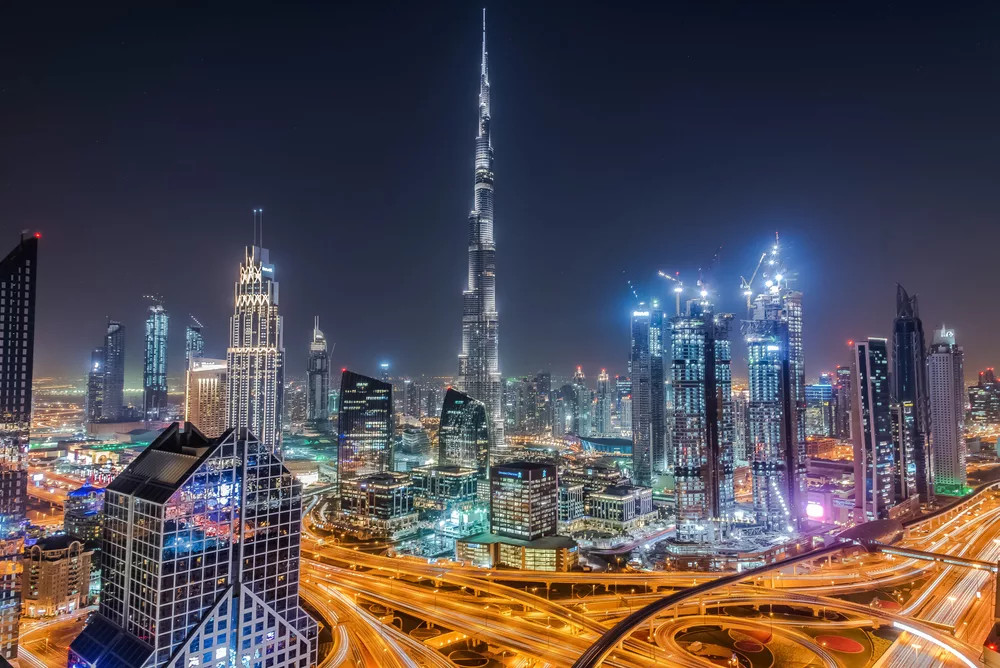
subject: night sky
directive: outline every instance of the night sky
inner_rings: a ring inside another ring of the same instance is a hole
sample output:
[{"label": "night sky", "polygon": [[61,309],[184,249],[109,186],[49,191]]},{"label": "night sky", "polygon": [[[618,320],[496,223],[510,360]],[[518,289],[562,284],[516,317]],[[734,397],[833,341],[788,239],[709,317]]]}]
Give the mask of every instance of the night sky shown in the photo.
[{"label": "night sky", "polygon": [[[507,376],[546,368],[565,376],[579,363],[591,379],[602,365],[614,374],[626,367],[631,279],[643,296],[669,293],[656,270],[678,271],[691,282],[723,245],[712,279],[721,308],[742,314],[738,285],[778,230],[804,293],[806,377],[848,361],[847,338],[890,335],[896,280],[920,296],[925,328],[953,325],[966,352],[967,374],[1000,361],[1000,314],[996,306],[1000,152],[1000,8],[993,4],[829,3],[662,3],[607,7],[586,3],[505,2],[488,5],[496,184],[501,366]],[[314,313],[336,348],[332,364],[371,373],[386,358],[400,374],[456,373],[478,89],[480,5],[473,3],[190,6],[188,11],[147,6],[34,10],[5,8],[0,27],[0,248],[13,247],[20,229],[41,230],[35,375],[82,374],[109,316],[126,322],[130,386],[141,374],[144,293],[161,293],[172,315],[170,376],[181,377],[184,321],[191,312],[206,325],[209,356],[224,356],[238,262],[251,238],[251,209],[265,208],[264,238],[280,281],[288,376],[302,376]]]}]

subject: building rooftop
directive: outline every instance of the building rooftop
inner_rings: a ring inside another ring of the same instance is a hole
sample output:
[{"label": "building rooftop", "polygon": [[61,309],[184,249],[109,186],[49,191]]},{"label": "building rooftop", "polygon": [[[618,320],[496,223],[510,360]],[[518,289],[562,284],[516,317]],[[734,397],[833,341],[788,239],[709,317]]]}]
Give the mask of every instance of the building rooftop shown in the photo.
[{"label": "building rooftop", "polygon": [[601,495],[623,498],[630,497],[638,493],[645,489],[652,490],[650,488],[628,485],[609,485],[600,492],[592,493],[590,496]]},{"label": "building rooftop", "polygon": [[528,461],[509,461],[501,464],[497,464],[493,466],[494,469],[505,468],[509,468],[525,470],[538,470],[552,468],[555,466],[551,463],[547,463]]},{"label": "building rooftop", "polygon": [[425,466],[415,467],[414,470],[424,471],[434,473],[448,475],[461,475],[478,474],[477,470],[474,468],[463,467],[454,465],[433,465],[431,466]]},{"label": "building rooftop", "polygon": [[102,487],[97,487],[88,483],[79,488],[71,491],[70,491],[67,496],[72,497],[84,497],[93,494],[103,494],[106,490]]},{"label": "building rooftop", "polygon": [[71,543],[76,542],[83,543],[83,541],[67,534],[57,534],[39,540],[36,544],[42,551],[54,551],[67,549]]},{"label": "building rooftop", "polygon": [[163,504],[197,468],[213,450],[213,445],[222,440],[209,440],[191,423],[184,423],[184,431],[180,429],[179,423],[172,423],[106,488],[112,491],[135,496],[157,504]]}]

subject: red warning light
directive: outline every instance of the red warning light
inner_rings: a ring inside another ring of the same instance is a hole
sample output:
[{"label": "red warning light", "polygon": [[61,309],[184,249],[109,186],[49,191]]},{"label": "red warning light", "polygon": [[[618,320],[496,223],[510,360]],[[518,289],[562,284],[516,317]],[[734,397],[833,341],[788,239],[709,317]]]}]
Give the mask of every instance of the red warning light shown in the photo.
[{"label": "red warning light", "polygon": [[40,232],[36,232],[34,235],[36,239],[40,239],[42,236]]},{"label": "red warning light", "polygon": [[854,344],[854,340],[848,340],[847,342],[848,346],[853,346]]},{"label": "red warning light", "polygon": [[346,372],[347,371],[346,367],[343,367],[342,370],[342,372]]}]

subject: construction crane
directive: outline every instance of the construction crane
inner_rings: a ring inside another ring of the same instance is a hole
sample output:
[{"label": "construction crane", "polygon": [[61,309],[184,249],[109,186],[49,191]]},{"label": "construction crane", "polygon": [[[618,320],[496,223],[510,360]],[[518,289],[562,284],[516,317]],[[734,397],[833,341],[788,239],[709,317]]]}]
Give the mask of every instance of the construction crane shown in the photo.
[{"label": "construction crane", "polygon": [[675,275],[671,275],[659,270],[659,275],[664,278],[674,282],[676,284],[673,289],[675,294],[676,306],[676,315],[680,316],[681,314],[680,304],[681,298],[681,294],[683,291],[683,283],[679,278],[679,272],[675,272]]},{"label": "construction crane", "polygon": [[752,284],[762,266],[764,261],[767,256],[767,252],[765,250],[762,254],[754,270],[749,279],[744,278],[741,274],[740,278],[741,282],[740,287],[742,294],[745,296],[747,305],[747,310],[750,311],[753,293]]}]

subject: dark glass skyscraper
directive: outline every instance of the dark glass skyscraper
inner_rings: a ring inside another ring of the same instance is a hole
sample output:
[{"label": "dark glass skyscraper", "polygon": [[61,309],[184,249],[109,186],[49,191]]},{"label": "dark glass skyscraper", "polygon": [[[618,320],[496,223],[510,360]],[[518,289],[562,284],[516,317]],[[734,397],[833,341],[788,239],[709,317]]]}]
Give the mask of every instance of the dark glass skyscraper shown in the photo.
[{"label": "dark glass skyscraper", "polygon": [[185,361],[186,369],[190,369],[192,360],[204,357],[204,349],[205,343],[203,333],[203,325],[192,316],[191,317],[193,324],[187,326],[185,334]]},{"label": "dark glass skyscraper", "polygon": [[478,133],[475,143],[474,207],[469,217],[468,260],[468,285],[463,295],[462,348],[459,358],[459,386],[462,391],[482,402],[486,406],[491,419],[491,437],[494,448],[504,445],[504,413],[498,347],[498,316],[496,302],[496,277],[494,229],[494,194],[493,151],[490,139],[490,88],[487,59],[485,15],[484,9]]},{"label": "dark glass skyscraper", "polygon": [[88,422],[95,422],[100,420],[103,415],[105,373],[104,366],[105,350],[103,347],[92,350],[87,382],[86,417]]},{"label": "dark glass skyscraper", "polygon": [[[692,300],[688,305],[688,314],[671,319],[672,382],[674,395],[674,446],[676,453],[675,477],[677,508],[677,540],[683,542],[701,542],[715,540],[724,534],[735,507],[731,362],[731,345],[729,338],[732,315],[715,314],[709,302]],[[633,401],[635,397],[635,369],[633,365]]]},{"label": "dark glass skyscraper", "polygon": [[902,286],[897,285],[897,309],[893,327],[892,350],[893,367],[892,380],[892,399],[895,404],[912,404],[912,419],[903,420],[902,426],[908,433],[901,434],[906,442],[912,444],[914,476],[917,493],[921,503],[931,502],[934,498],[932,455],[928,440],[930,429],[930,410],[927,375],[927,351],[916,295],[910,297]]},{"label": "dark glass skyscraper", "polygon": [[144,417],[148,420],[159,420],[167,417],[167,348],[169,316],[160,299],[153,297],[153,302],[149,307],[149,313],[145,325],[145,349],[143,383],[144,391]]},{"label": "dark glass skyscraper", "polygon": [[479,485],[485,495],[487,491],[490,477],[490,458],[489,421],[485,404],[455,389],[449,388],[445,396],[441,415],[439,431],[439,464],[477,469]]},{"label": "dark glass skyscraper", "polygon": [[324,431],[328,423],[329,413],[330,363],[327,348],[327,341],[325,336],[319,328],[319,317],[315,316],[313,336],[310,346],[307,367],[307,394],[306,419],[315,427]]},{"label": "dark glass skyscraper", "polygon": [[633,453],[633,471],[636,484],[648,486],[652,484],[652,474],[664,471],[666,466],[664,410],[663,314],[655,300],[651,306],[640,305],[632,314],[630,364],[631,370],[631,398]]},{"label": "dark glass skyscraper", "polygon": [[122,418],[124,406],[125,327],[122,323],[112,320],[108,322],[104,345],[104,378],[102,419],[109,421],[116,421]]},{"label": "dark glass skyscraper", "polygon": [[339,416],[338,477],[342,494],[345,481],[391,470],[392,459],[393,419],[392,384],[346,370],[342,373]]},{"label": "dark glass skyscraper", "polygon": [[27,492],[27,456],[31,418],[38,237],[22,237],[20,242],[0,263],[0,296],[5,302],[5,309],[0,312],[0,656],[9,660],[17,657],[18,629],[20,610],[20,582],[22,570],[20,559],[23,546]]},{"label": "dark glass skyscraper", "polygon": [[897,475],[900,464],[894,444],[887,343],[886,339],[871,338],[856,343],[853,370],[855,400],[852,430],[854,437],[855,501],[858,514],[857,522],[889,518],[889,511],[896,505]]},{"label": "dark glass skyscraper", "polygon": [[307,668],[317,663],[317,623],[302,609],[299,597],[300,538],[302,506],[301,485],[269,448],[244,429],[231,429],[217,439],[207,439],[192,424],[172,424],[106,488],[103,510],[102,588],[99,612],[92,615],[84,632],[70,645],[70,668],[139,667],[265,666],[276,668]]}]

